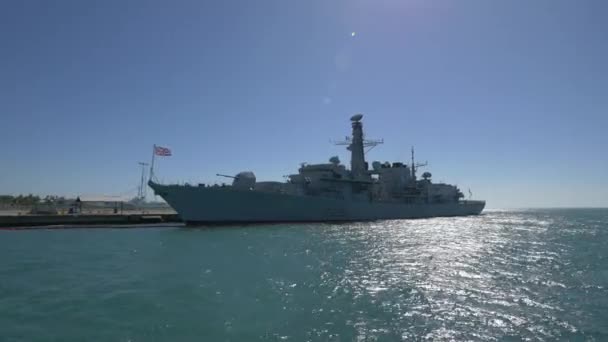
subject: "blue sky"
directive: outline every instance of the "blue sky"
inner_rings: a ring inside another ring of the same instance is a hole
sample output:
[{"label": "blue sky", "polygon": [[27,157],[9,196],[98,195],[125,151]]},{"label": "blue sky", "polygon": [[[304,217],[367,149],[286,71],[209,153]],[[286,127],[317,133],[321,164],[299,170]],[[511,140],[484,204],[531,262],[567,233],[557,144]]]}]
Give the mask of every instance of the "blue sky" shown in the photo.
[{"label": "blue sky", "polygon": [[328,142],[350,134],[348,117],[362,111],[367,137],[384,138],[386,143],[369,153],[368,160],[407,160],[410,146],[415,145],[419,159],[428,161],[435,180],[455,183],[488,201],[488,207],[563,206],[608,206],[608,22],[608,2],[545,0],[525,1],[449,0],[441,1],[371,0],[243,1],[97,1],[63,0],[54,1],[8,0],[0,1],[0,112],[1,118],[0,193],[77,194],[134,194],[139,177],[138,161],[150,161],[152,143],[170,147],[175,155],[158,161],[157,176],[165,181],[218,182],[214,174],[253,170],[260,179],[271,180],[296,171],[300,162],[324,162],[333,154],[348,162],[347,151]]}]

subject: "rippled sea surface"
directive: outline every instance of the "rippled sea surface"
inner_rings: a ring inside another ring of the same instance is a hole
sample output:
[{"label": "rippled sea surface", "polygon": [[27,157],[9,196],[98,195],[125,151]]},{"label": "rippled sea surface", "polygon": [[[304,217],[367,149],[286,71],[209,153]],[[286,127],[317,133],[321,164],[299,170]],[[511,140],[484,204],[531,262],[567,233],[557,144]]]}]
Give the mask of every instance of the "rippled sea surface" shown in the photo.
[{"label": "rippled sea surface", "polygon": [[555,340],[608,341],[608,209],[554,210],[490,211],[479,217],[423,219],[350,224],[312,224],[201,228],[83,229],[0,232],[0,341],[336,341],[465,340]]}]

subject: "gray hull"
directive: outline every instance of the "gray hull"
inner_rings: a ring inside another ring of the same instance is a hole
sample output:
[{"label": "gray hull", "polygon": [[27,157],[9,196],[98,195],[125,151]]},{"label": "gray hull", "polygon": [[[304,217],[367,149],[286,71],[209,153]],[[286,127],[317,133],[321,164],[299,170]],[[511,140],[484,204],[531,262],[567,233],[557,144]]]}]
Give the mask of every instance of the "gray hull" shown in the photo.
[{"label": "gray hull", "polygon": [[162,185],[154,183],[150,183],[156,194],[160,195],[181,217],[188,224],[254,223],[259,222],[314,222],[337,221],[357,221],[455,216],[479,215],[485,206],[485,201],[463,201],[451,203],[425,204],[416,204],[351,201],[330,198],[288,195],[284,194],[237,190],[230,187],[205,187],[174,185]]}]

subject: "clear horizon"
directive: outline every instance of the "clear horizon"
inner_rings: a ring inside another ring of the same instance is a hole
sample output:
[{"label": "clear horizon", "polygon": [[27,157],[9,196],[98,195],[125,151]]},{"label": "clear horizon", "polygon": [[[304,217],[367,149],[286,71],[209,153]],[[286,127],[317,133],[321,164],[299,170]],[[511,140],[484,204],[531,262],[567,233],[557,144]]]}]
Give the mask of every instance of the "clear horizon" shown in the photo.
[{"label": "clear horizon", "polygon": [[3,57],[0,62],[0,110],[2,114],[0,194],[75,195],[80,194],[135,195],[141,171],[137,162],[149,162],[153,143],[170,148],[174,156],[158,159],[155,172],[159,179],[170,182],[223,182],[215,173],[232,174],[251,169],[260,180],[282,180],[283,175],[296,172],[300,162],[320,163],[337,154],[343,163],[349,163],[348,150],[328,143],[350,134],[349,116],[362,112],[366,136],[386,141],[368,154],[368,161],[409,161],[409,146],[415,146],[418,161],[428,161],[434,181],[458,184],[465,194],[470,187],[475,199],[486,199],[488,208],[608,207],[608,133],[608,85],[607,2],[599,0],[577,2],[558,0],[488,2],[480,0],[459,1],[341,0],[230,2],[105,1],[101,2],[10,0],[0,3],[0,36]]}]

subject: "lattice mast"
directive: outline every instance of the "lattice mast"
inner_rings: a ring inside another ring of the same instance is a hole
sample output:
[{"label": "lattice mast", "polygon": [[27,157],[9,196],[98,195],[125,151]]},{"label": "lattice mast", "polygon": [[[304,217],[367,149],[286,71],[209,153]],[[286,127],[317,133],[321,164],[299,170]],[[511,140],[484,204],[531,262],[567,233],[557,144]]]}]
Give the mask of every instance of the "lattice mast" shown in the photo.
[{"label": "lattice mast", "polygon": [[140,184],[138,188],[138,193],[137,197],[141,200],[145,200],[147,193],[147,189],[144,184],[145,180],[145,172],[146,166],[150,165],[149,164],[144,162],[138,162],[138,163],[141,167],[141,173]]}]

